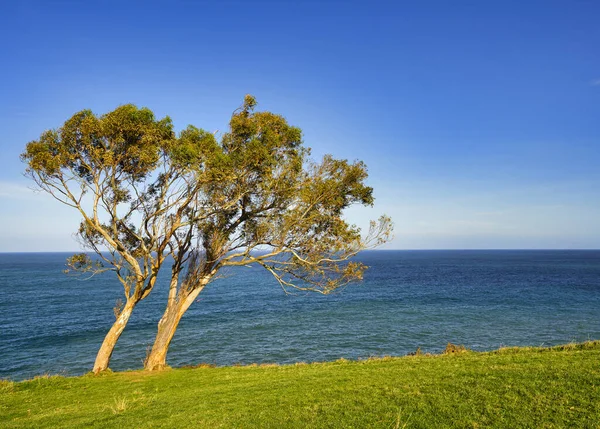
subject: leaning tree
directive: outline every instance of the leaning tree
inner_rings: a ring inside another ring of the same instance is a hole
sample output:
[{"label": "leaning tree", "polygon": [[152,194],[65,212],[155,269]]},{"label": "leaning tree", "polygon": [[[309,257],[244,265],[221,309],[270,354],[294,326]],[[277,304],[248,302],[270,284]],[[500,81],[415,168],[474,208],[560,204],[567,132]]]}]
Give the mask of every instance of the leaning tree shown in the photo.
[{"label": "leaning tree", "polygon": [[196,201],[185,238],[178,243],[180,250],[173,251],[186,263],[174,267],[165,311],[159,322],[155,342],[145,362],[145,369],[156,370],[166,367],[167,352],[181,318],[209,282],[225,267],[258,264],[271,273],[284,290],[314,291],[327,294],[353,281],[361,279],[366,266],[352,259],[359,251],[382,244],[392,237],[392,220],[384,216],[372,223],[366,236],[361,236],[361,230],[343,220],[343,210],[353,204],[373,205],[372,188],[365,185],[367,170],[365,164],[359,161],[352,163],[326,156],[318,163],[309,160],[310,150],[302,145],[301,129],[288,124],[282,116],[267,112],[254,112],[256,101],[252,96],[246,96],[243,106],[232,115],[229,130],[218,140],[211,134],[192,128],[182,133],[177,147],[178,157],[188,168],[190,181],[197,184]]},{"label": "leaning tree", "polygon": [[368,174],[363,162],[350,162],[326,156],[318,163],[308,160],[310,150],[303,146],[300,129],[289,125],[283,117],[269,112],[255,112],[256,99],[246,96],[243,106],[232,115],[229,130],[219,140],[212,134],[190,125],[176,137],[169,117],[157,121],[149,109],[126,105],[99,117],[87,109],[76,114],[59,129],[44,132],[38,140],[30,142],[21,157],[27,164],[26,174],[33,179],[39,188],[79,213],[83,219],[76,234],[84,249],[96,254],[94,259],[87,253],[76,254],[67,260],[68,272],[93,275],[112,270],[123,286],[125,301],[115,307],[116,319],[101,345],[93,369],[96,373],[107,369],[113,350],[136,305],[153,290],[159,272],[168,259],[171,265],[169,291],[165,311],[159,323],[155,342],[144,364],[148,370],[161,369],[166,365],[167,351],[181,318],[203,289],[224,267],[257,264],[269,271],[285,290],[292,288],[326,294],[362,277],[366,266],[350,259],[360,251],[383,243],[391,238],[392,222],[385,216],[372,223],[366,236],[343,219],[343,210],[353,204],[373,205],[372,189],[364,184]]},{"label": "leaning tree", "polygon": [[97,355],[93,369],[95,373],[107,369],[113,350],[129,319],[135,306],[151,292],[156,282],[159,271],[168,256],[173,255],[173,271],[184,265],[189,254],[185,244],[194,211],[199,184],[194,182],[195,176],[189,174],[184,151],[180,149],[169,118],[157,120],[149,109],[126,105],[99,117],[88,110],[81,111],[68,120],[58,129],[44,132],[39,139],[28,144],[21,158],[27,164],[26,175],[33,179],[38,188],[78,212],[82,220],[76,235],[83,248],[97,257],[91,258],[88,253],[76,254],[67,260],[67,272],[93,275],[103,271],[113,271],[123,287],[125,300],[118,300],[114,310],[116,320],[106,335]]}]

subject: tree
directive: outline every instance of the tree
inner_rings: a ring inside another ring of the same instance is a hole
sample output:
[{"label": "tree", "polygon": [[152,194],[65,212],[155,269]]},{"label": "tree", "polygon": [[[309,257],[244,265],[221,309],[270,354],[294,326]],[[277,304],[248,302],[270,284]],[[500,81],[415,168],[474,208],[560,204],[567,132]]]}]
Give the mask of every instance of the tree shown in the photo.
[{"label": "tree", "polygon": [[243,106],[232,114],[229,130],[218,141],[215,135],[190,125],[176,137],[169,117],[157,121],[149,109],[125,105],[99,117],[87,110],[77,113],[59,129],[44,132],[38,140],[29,143],[20,158],[27,163],[26,175],[32,178],[39,188],[78,212],[82,220],[76,235],[84,249],[97,254],[94,260],[86,253],[76,254],[67,260],[68,272],[91,275],[113,270],[123,287],[126,302],[115,307],[116,320],[101,345],[93,369],[95,373],[107,369],[113,350],[136,305],[150,294],[167,257],[171,257],[171,276],[166,307],[158,326],[155,342],[145,364],[146,369],[162,369],[166,364],[167,351],[181,318],[204,288],[224,267],[257,264],[268,270],[285,290],[293,289],[329,293],[361,278],[366,266],[351,259],[361,250],[376,246],[391,238],[392,222],[385,216],[372,223],[368,235],[362,238],[360,229],[342,219],[343,210],[353,204],[373,205],[372,189],[364,184],[367,174],[365,163],[338,160],[326,155],[319,164],[309,160],[310,150],[303,146],[301,130],[288,124],[282,116],[267,112],[255,112],[256,99],[246,95]]},{"label": "tree", "polygon": [[184,161],[180,162],[180,152],[169,117],[157,121],[149,109],[126,105],[99,117],[88,110],[81,111],[65,122],[61,128],[44,132],[39,139],[28,144],[20,159],[27,163],[26,175],[33,179],[39,189],[48,193],[62,203],[75,209],[83,218],[76,234],[83,248],[96,254],[97,258],[93,259],[86,253],[76,254],[67,260],[67,272],[93,275],[105,271],[113,271],[124,288],[125,302],[119,300],[115,310],[116,320],[108,332],[98,352],[93,369],[95,373],[107,369],[114,348],[130,317],[135,306],[152,291],[159,271],[168,255],[176,248],[185,252],[175,257],[176,264],[184,264],[186,255],[185,247],[179,244],[190,225],[189,208],[194,201],[196,184],[191,181]]},{"label": "tree", "polygon": [[343,210],[353,204],[373,205],[372,188],[363,184],[368,175],[365,164],[359,161],[352,163],[326,155],[319,164],[308,160],[310,150],[302,145],[301,130],[288,124],[282,116],[267,112],[254,112],[256,101],[252,96],[246,96],[243,106],[232,115],[229,129],[217,144],[216,139],[205,140],[205,145],[196,141],[205,135],[201,130],[191,129],[181,136],[179,148],[185,152],[198,192],[188,236],[186,274],[181,276],[183,265],[174,270],[164,314],[158,324],[157,336],[145,364],[147,370],[156,370],[165,367],[168,348],[183,315],[205,287],[223,267],[257,264],[268,270],[285,290],[294,289],[328,294],[352,281],[361,279],[366,266],[351,259],[361,250],[382,244],[392,237],[392,221],[383,215],[378,222],[372,222],[367,236],[362,238],[360,229],[342,219]]}]

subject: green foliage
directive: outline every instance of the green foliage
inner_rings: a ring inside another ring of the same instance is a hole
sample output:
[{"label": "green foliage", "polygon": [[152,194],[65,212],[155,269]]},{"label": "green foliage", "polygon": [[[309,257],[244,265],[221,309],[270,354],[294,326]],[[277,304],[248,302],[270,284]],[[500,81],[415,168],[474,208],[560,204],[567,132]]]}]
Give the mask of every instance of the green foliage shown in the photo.
[{"label": "green foliage", "polygon": [[[133,213],[143,211],[140,202],[144,187],[149,184],[135,185],[152,177],[167,152],[173,146],[175,139],[171,121],[168,117],[158,121],[149,109],[128,104],[119,107],[113,111],[101,116],[97,116],[87,109],[75,114],[58,129],[44,132],[38,140],[28,143],[21,158],[27,165],[26,173],[44,190],[60,201],[78,210],[84,216],[77,234],[85,248],[96,252],[101,245],[122,254],[130,265],[135,265],[133,258],[141,256],[140,248],[147,237],[143,237],[131,220]],[[124,203],[133,203],[129,211],[122,211]],[[85,194],[91,194],[92,201],[86,204]],[[121,263],[114,260],[108,262],[116,266]]]},{"label": "green foliage", "polygon": [[90,182],[100,172],[114,171],[121,180],[142,180],[157,166],[161,151],[168,147],[174,138],[171,121],[168,117],[157,121],[151,111],[146,108],[139,109],[133,104],[124,105],[105,115],[98,117],[89,110],[83,110],[74,115],[59,129],[44,132],[39,140],[30,142],[21,157],[28,165],[28,172],[34,172],[43,176],[61,178],[67,171]]},{"label": "green foliage", "polygon": [[218,163],[214,158],[220,158],[220,149],[217,141],[214,135],[191,125],[181,132],[176,144],[172,145],[169,154],[176,164],[182,168],[195,169],[199,171],[209,170],[216,170]]},{"label": "green foliage", "polygon": [[76,113],[58,129],[47,131],[27,145],[21,158],[27,165],[26,172],[40,188],[79,212],[82,218],[77,235],[83,248],[94,252],[107,266],[95,266],[82,256],[75,256],[68,261],[69,270],[90,273],[112,270],[123,285],[128,312],[151,292],[166,256],[173,258],[169,296],[178,298],[168,302],[189,303],[224,266],[258,264],[269,271],[285,290],[296,289],[328,293],[362,278],[366,266],[350,260],[359,251],[379,245],[391,238],[392,222],[385,216],[374,222],[366,236],[343,218],[343,210],[354,204],[373,205],[373,189],[365,184],[368,174],[364,162],[339,160],[327,155],[318,163],[309,159],[310,149],[303,145],[301,129],[289,124],[283,116],[269,112],[256,112],[256,98],[247,95],[242,106],[232,114],[229,130],[219,137],[191,125],[175,136],[170,118],[157,120],[149,109],[127,104],[99,117],[87,109]]},{"label": "green foliage", "polygon": [[343,360],[330,363],[301,364],[284,366],[266,365],[215,368],[207,365],[158,373],[130,372],[106,374],[100,377],[46,377],[18,383],[0,382],[0,426],[4,428],[97,427],[229,427],[284,428],[288,427],[465,428],[543,427],[548,428],[596,428],[600,419],[600,371],[598,367],[600,356],[600,341],[565,347],[514,349],[485,353],[470,352],[445,355],[374,359],[355,362]]},{"label": "green foliage", "polygon": [[[301,129],[288,124],[284,117],[270,112],[255,112],[256,98],[247,95],[242,106],[232,115],[229,129],[219,140],[212,134],[191,125],[175,137],[169,117],[157,121],[149,109],[126,104],[100,117],[85,109],[75,114],[61,128],[43,133],[39,140],[30,142],[21,157],[27,164],[27,172],[41,188],[61,201],[78,209],[83,216],[78,235],[84,247],[97,252],[103,247],[115,252],[116,257],[106,261],[118,273],[122,267],[135,272],[140,281],[151,275],[149,270],[136,267],[136,259],[142,258],[144,263],[157,266],[150,254],[169,250],[183,264],[192,250],[192,242],[198,243],[194,250],[203,255],[204,277],[226,265],[259,263],[271,272],[284,287],[316,290],[327,293],[354,280],[361,279],[365,266],[347,260],[359,251],[390,239],[392,227],[390,218],[382,218],[369,237],[361,237],[361,230],[343,220],[343,210],[353,204],[373,205],[373,189],[365,184],[367,169],[363,162],[338,160],[327,154],[320,163],[309,160],[310,149],[303,146]],[[251,256],[252,249],[274,248],[269,257],[256,259]],[[85,209],[83,195],[92,193],[93,205]],[[79,183],[80,191],[69,185],[72,181]],[[136,214],[142,217],[137,224],[132,220]]]},{"label": "green foliage", "polygon": [[67,267],[64,271],[65,274],[68,274],[74,271],[80,273],[94,273],[103,270],[104,266],[101,261],[97,260],[93,260],[88,254],[84,253],[79,253],[67,258]]}]

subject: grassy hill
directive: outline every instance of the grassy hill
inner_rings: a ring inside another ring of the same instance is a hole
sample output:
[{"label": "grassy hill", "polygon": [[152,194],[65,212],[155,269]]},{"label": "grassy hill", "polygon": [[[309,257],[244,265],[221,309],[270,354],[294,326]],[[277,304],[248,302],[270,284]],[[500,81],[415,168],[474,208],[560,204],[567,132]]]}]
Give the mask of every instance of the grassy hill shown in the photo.
[{"label": "grassy hill", "polygon": [[68,378],[58,377],[42,377],[22,382],[0,381],[0,428],[85,427],[175,428],[234,427],[325,427],[436,428],[447,427],[468,428],[567,427],[600,428],[600,340],[551,348],[508,348],[486,353],[461,352],[432,356],[416,356],[280,366],[268,365],[237,367],[204,367],[169,370],[160,373],[128,372]]}]

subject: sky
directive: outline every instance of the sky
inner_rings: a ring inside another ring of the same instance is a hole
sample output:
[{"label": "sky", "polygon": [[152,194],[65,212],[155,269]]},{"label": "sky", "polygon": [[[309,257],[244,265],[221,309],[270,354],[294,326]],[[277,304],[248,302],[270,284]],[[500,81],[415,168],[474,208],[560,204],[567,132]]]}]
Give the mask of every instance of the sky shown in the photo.
[{"label": "sky", "polygon": [[301,128],[315,160],[328,152],[339,158],[365,161],[376,200],[373,208],[353,207],[347,211],[347,220],[361,226],[385,213],[395,222],[395,238],[385,249],[487,249],[600,248],[600,3],[596,1],[335,1],[89,1],[0,1],[0,251],[72,251],[80,249],[72,234],[80,223],[79,215],[46,195],[31,191],[19,155],[29,141],[37,139],[44,130],[56,128],[77,111],[88,108],[101,115],[126,102],[148,107],[159,117],[170,115],[178,131],[190,124],[212,131],[226,131],[229,118],[248,92],[258,98],[258,109],[279,113]]}]

